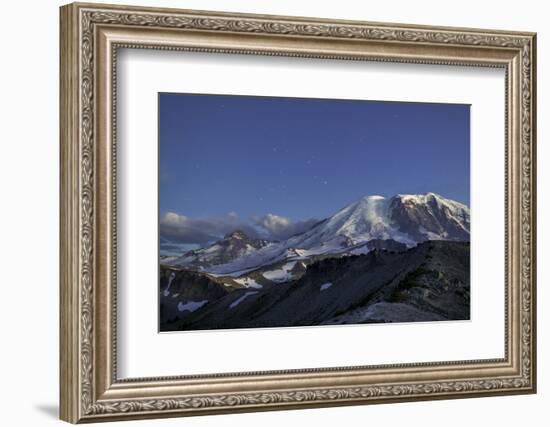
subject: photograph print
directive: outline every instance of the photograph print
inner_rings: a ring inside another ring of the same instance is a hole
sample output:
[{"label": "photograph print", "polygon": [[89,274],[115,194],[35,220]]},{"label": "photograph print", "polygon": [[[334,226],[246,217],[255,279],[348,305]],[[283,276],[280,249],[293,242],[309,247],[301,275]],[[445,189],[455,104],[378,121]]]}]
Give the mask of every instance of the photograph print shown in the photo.
[{"label": "photograph print", "polygon": [[202,94],[159,93],[159,121],[159,332],[253,328],[470,320],[470,105],[454,104]]}]

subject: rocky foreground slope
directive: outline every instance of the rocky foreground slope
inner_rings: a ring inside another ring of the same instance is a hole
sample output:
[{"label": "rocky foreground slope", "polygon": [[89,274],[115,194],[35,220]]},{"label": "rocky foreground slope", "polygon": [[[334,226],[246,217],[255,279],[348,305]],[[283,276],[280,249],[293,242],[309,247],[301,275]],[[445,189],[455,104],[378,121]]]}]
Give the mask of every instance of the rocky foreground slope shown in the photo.
[{"label": "rocky foreground slope", "polygon": [[[440,240],[429,240],[408,249],[403,245],[394,250],[371,248],[367,254],[311,258],[309,264],[296,261],[281,280],[271,280],[269,275],[258,273],[258,276],[226,277],[178,266],[161,266],[160,279],[160,331],[170,331],[339,324],[453,320],[464,320],[470,317],[470,254],[468,242]],[[279,271],[285,272],[285,263]],[[460,233],[460,225],[455,232]]]}]

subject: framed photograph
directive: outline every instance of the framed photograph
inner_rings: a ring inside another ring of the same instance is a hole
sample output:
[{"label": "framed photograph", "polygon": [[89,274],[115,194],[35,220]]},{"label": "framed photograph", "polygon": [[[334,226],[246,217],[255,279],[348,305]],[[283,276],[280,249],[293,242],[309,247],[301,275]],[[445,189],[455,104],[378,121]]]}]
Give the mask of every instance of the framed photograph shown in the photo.
[{"label": "framed photograph", "polygon": [[[364,324],[373,323],[470,320],[470,105],[453,104],[327,99],[160,93],[159,98],[159,165],[160,269],[159,292],[160,332],[222,329]],[[416,190],[415,194],[397,194],[403,188]],[[429,188],[438,192],[421,193]]]},{"label": "framed photograph", "polygon": [[88,4],[73,4],[61,7],[61,275],[60,352],[61,418],[71,423],[527,393],[536,392],[536,328],[535,34],[528,33]]}]

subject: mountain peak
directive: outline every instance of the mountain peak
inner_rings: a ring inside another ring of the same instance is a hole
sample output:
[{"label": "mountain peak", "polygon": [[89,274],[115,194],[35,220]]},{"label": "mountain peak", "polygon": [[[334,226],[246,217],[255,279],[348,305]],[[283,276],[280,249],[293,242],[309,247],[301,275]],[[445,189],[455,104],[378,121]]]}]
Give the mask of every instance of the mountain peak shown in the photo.
[{"label": "mountain peak", "polygon": [[243,257],[269,244],[269,242],[261,239],[252,239],[243,231],[237,229],[225,235],[223,239],[217,241],[206,247],[190,251],[181,256],[173,262],[174,265],[187,266],[202,268],[230,262],[235,259]]},{"label": "mountain peak", "polygon": [[241,230],[235,230],[235,231],[228,233],[224,236],[224,240],[229,239],[235,239],[244,240],[248,240],[249,238],[247,234]]},{"label": "mountain peak", "polygon": [[426,192],[428,193],[412,194],[398,194],[394,197],[402,200],[406,200],[424,202],[427,200],[435,198],[438,199],[445,199],[441,196],[433,192]]},{"label": "mountain peak", "polygon": [[452,209],[469,210],[468,206],[461,203],[444,197],[436,193],[432,192],[428,192],[423,194],[398,194],[391,199],[394,200],[398,200],[402,202],[408,203],[419,204],[424,204],[437,203],[451,208]]},{"label": "mountain peak", "polygon": [[445,198],[433,192],[429,192],[422,194],[398,194],[388,198],[378,195],[368,195],[342,209],[324,222],[322,226],[316,227],[315,236],[307,236],[307,247],[318,240],[317,233],[325,241],[339,239],[344,239],[347,244],[356,244],[373,239],[392,239],[410,246],[426,240],[469,240],[469,208],[461,203]]},{"label": "mountain peak", "polygon": [[362,200],[370,201],[371,200],[384,200],[385,198],[384,196],[378,195],[368,195],[363,197]]}]

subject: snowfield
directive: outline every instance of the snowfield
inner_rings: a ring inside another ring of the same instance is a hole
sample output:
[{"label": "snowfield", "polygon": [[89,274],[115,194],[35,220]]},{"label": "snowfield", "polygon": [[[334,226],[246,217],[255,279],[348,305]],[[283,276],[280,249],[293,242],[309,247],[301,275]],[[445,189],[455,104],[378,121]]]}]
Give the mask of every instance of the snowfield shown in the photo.
[{"label": "snowfield", "polygon": [[176,275],[174,272],[171,272],[169,277],[167,286],[163,293],[165,297],[170,295],[170,288],[171,284],[174,279]]},{"label": "snowfield", "polygon": [[188,311],[189,312],[193,312],[197,310],[203,306],[208,303],[208,300],[204,300],[200,301],[189,301],[185,303],[181,302],[179,302],[177,307],[180,312]]},{"label": "snowfield", "polygon": [[330,288],[333,284],[330,282],[329,282],[322,284],[320,287],[320,291],[323,291]]},{"label": "snowfield", "polygon": [[251,278],[247,277],[243,277],[245,278],[232,279],[236,282],[247,287],[248,288],[261,289],[262,285],[257,283],[256,281]]},{"label": "snowfield", "polygon": [[295,261],[284,264],[281,269],[273,270],[262,273],[265,278],[271,281],[276,282],[286,282],[292,279],[292,275],[291,272],[297,262]]}]

